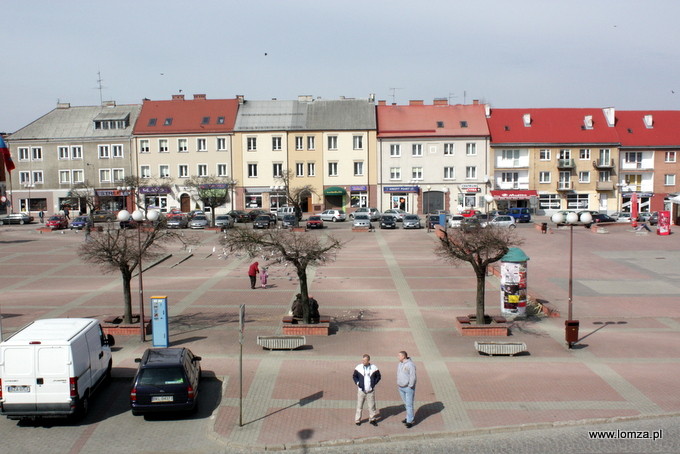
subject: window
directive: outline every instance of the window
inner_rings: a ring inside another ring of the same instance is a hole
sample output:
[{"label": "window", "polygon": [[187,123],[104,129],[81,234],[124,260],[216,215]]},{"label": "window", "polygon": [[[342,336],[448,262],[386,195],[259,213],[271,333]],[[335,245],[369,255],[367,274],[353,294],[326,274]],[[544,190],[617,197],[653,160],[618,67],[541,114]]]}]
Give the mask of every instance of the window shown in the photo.
[{"label": "window", "polygon": [[109,169],[100,169],[99,172],[99,178],[100,182],[111,182],[111,170]]},{"label": "window", "polygon": [[155,118],[150,118],[148,124],[148,126],[156,126],[157,122],[157,119]]},{"label": "window", "polygon": [[626,152],[625,155],[625,162],[628,163],[641,163],[642,161],[642,152]]},{"label": "window", "polygon": [[183,178],[188,178],[188,165],[178,165],[178,177]]},{"label": "window", "polygon": [[159,165],[159,177],[161,178],[165,178],[169,177],[169,166],[167,165]]},{"label": "window", "polygon": [[390,147],[390,156],[393,157],[400,157],[401,155],[400,144],[391,144]]},{"label": "window", "polygon": [[272,150],[274,151],[278,151],[282,150],[282,138],[280,137],[272,137]]},{"label": "window", "polygon": [[226,151],[227,149],[227,143],[226,138],[217,138],[216,141],[216,149],[219,151]]},{"label": "window", "polygon": [[580,171],[579,174],[579,183],[590,183],[590,172],[588,171]]},{"label": "window", "polygon": [[172,124],[173,119],[171,118],[166,118],[164,122],[164,126],[171,126]]},{"label": "window", "polygon": [[363,149],[363,136],[353,136],[353,148],[354,150],[358,150]]},{"label": "window", "polygon": [[571,185],[570,186],[571,172],[567,171],[560,171],[559,174],[559,179],[558,188],[561,189],[570,189]]},{"label": "window", "polygon": [[217,118],[217,124],[219,124],[220,125],[225,123],[225,117],[221,116]]},{"label": "window", "polygon": [[460,121],[460,127],[463,128],[467,128],[468,126],[468,125],[467,121]]},{"label": "window", "polygon": [[203,177],[208,175],[208,168],[207,164],[198,164],[197,167],[197,174],[199,177]]},{"label": "window", "polygon": [[669,186],[674,186],[675,184],[675,174],[665,174],[664,177],[664,185]]},{"label": "window", "polygon": [[412,156],[421,157],[422,157],[423,154],[422,149],[422,144],[412,144]]},{"label": "window", "polygon": [[466,169],[466,179],[476,179],[477,177],[477,173],[476,166],[467,166]]},{"label": "window", "polygon": [[307,149],[310,150],[314,150],[315,148],[315,136],[307,136]]},{"label": "window", "polygon": [[336,136],[328,136],[328,149],[331,150],[337,150],[337,145],[338,147],[337,141],[338,137]]},{"label": "window", "polygon": [[454,155],[454,143],[445,143],[444,146],[444,155],[446,156],[450,156]]},{"label": "window", "polygon": [[304,163],[296,163],[296,177],[304,177]]},{"label": "window", "polygon": [[168,152],[168,140],[166,139],[159,139],[159,152]]},{"label": "window", "polygon": [[665,162],[667,162],[671,163],[676,162],[676,152],[674,151],[669,151],[665,152]]},{"label": "window", "polygon": [[98,148],[98,153],[99,159],[107,159],[110,157],[110,153],[109,146],[107,145],[99,145]]},{"label": "window", "polygon": [[80,146],[72,146],[71,149],[71,158],[74,159],[81,159],[83,158],[82,147]]},{"label": "window", "polygon": [[30,176],[30,172],[26,171],[21,171],[20,173],[19,171],[20,183],[21,184],[30,184],[31,182]]},{"label": "window", "polygon": [[569,149],[560,149],[558,159],[563,160],[567,160],[571,159],[571,150]]},{"label": "window", "polygon": [[142,166],[140,166],[140,177],[143,178],[147,179],[151,177],[150,172],[150,166],[146,165]]},{"label": "window", "polygon": [[146,139],[142,139],[141,141],[140,139],[140,153],[149,153],[150,149],[150,141]]},{"label": "window", "polygon": [[33,178],[32,182],[35,184],[42,184],[44,183],[43,176],[43,172],[41,171],[33,171],[32,174],[32,178]]},{"label": "window", "polygon": [[74,184],[81,183],[85,182],[84,181],[84,171],[80,169],[76,170],[72,170],[72,179]]},{"label": "window", "polygon": [[188,152],[188,139],[178,139],[178,152]]},{"label": "window", "polygon": [[124,169],[113,169],[113,181],[116,182],[121,182],[125,179],[125,174]]},{"label": "window", "polygon": [[217,164],[217,176],[220,177],[224,177],[228,176],[227,169],[227,164]]},{"label": "window", "polygon": [[273,163],[273,177],[276,178],[281,178],[282,176],[283,164],[281,163]]},{"label": "window", "polygon": [[541,194],[539,197],[539,208],[544,209],[550,209],[559,210],[561,202],[558,194]]},{"label": "window", "polygon": [[444,167],[444,179],[448,179],[451,180],[455,179],[455,168],[452,166],[447,166],[449,167]]},{"label": "window", "polygon": [[541,171],[539,174],[539,183],[551,183],[551,172],[547,171]]},{"label": "window", "polygon": [[467,143],[466,146],[466,156],[473,156],[477,155],[476,147],[476,143]]},{"label": "window", "polygon": [[611,180],[611,171],[599,171],[599,174],[598,181],[603,182],[610,182]]},{"label": "window", "polygon": [[513,189],[518,189],[518,172],[503,172],[501,175],[501,179],[502,183],[505,183],[511,185]]},{"label": "window", "polygon": [[197,151],[202,152],[208,151],[207,150],[207,140],[204,138],[198,138],[197,141]]},{"label": "window", "polygon": [[544,161],[550,161],[551,159],[551,150],[549,149],[541,149],[539,152],[539,160]]},{"label": "window", "polygon": [[32,149],[31,147],[32,160],[36,161],[36,160],[40,161],[43,159],[42,156],[42,148],[40,147],[33,147]]},{"label": "window", "polygon": [[201,124],[204,125],[209,125],[210,121],[210,117],[203,117],[202,120]]},{"label": "window", "polygon": [[70,179],[71,173],[69,170],[62,170],[60,171],[59,172],[59,180],[60,184],[66,184],[70,183]]},{"label": "window", "polygon": [[315,163],[313,162],[311,162],[307,164],[308,173],[307,171],[309,177],[314,177],[315,175]]},{"label": "window", "polygon": [[328,165],[328,176],[338,176],[338,163],[336,162],[329,162]]},{"label": "window", "polygon": [[401,178],[401,168],[399,167],[391,167],[390,170],[390,179],[393,180],[400,180]]},{"label": "window", "polygon": [[29,148],[18,148],[18,151],[19,161],[26,161],[30,160]]},{"label": "window", "polygon": [[412,167],[412,179],[414,179],[421,180],[423,177],[423,168],[421,167]]},{"label": "window", "polygon": [[354,176],[363,176],[363,161],[355,161],[354,164]]},{"label": "window", "polygon": [[69,159],[69,148],[66,146],[59,146],[58,149],[58,159],[60,160]]},{"label": "window", "polygon": [[255,137],[248,137],[247,140],[247,151],[256,151],[257,149],[257,138]]},{"label": "window", "polygon": [[295,149],[298,150],[303,150],[304,143],[304,139],[303,136],[296,136],[295,139]]},{"label": "window", "polygon": [[591,150],[589,149],[580,149],[579,152],[579,159],[582,160],[590,160],[591,152]]},{"label": "window", "polygon": [[253,163],[249,163],[251,164],[248,164],[248,177],[251,178],[256,178],[258,175],[257,164]]},{"label": "window", "polygon": [[121,145],[112,145],[112,157],[115,158],[123,158],[123,146]]}]

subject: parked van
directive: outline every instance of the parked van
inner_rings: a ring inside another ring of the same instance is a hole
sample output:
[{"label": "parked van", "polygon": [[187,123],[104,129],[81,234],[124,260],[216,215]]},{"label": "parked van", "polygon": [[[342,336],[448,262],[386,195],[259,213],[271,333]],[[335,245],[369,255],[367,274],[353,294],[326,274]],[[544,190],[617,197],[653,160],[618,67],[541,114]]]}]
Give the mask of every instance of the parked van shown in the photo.
[{"label": "parked van", "polygon": [[279,207],[276,213],[277,220],[282,220],[285,215],[296,215],[298,221],[302,219],[302,215],[300,212],[296,212],[295,207],[290,206],[287,206],[283,207]]},{"label": "parked van", "polygon": [[5,415],[10,419],[34,419],[38,417],[64,417],[75,414],[82,417],[87,413],[91,396],[100,385],[110,381],[112,365],[111,347],[116,343],[111,335],[105,336],[98,320],[82,318],[38,319],[13,334],[0,344],[0,414]]},{"label": "parked van", "polygon": [[529,208],[520,208],[516,207],[509,209],[507,214],[515,218],[515,222],[531,222],[531,216]]}]

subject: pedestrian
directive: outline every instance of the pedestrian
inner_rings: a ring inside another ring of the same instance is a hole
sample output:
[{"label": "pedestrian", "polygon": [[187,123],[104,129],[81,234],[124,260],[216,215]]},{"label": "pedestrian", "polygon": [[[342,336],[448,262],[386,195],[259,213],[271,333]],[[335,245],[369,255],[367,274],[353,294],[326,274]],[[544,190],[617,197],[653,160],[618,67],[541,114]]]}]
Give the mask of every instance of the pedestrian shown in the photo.
[{"label": "pedestrian", "polygon": [[358,427],[361,423],[363,406],[366,401],[369,413],[369,422],[374,426],[378,426],[377,421],[378,415],[375,397],[375,387],[381,379],[381,375],[377,366],[370,363],[370,355],[364,354],[362,358],[362,363],[357,366],[353,373],[353,380],[358,388],[358,394],[356,411],[355,416],[355,423]]},{"label": "pedestrian", "polygon": [[310,321],[313,323],[319,323],[320,316],[319,311],[319,306],[317,301],[312,295],[308,295],[309,304],[310,308]]},{"label": "pedestrian", "polygon": [[45,211],[41,210],[38,215],[39,215],[40,222],[41,224],[44,223],[44,212]]},{"label": "pedestrian", "polygon": [[397,372],[397,384],[399,388],[399,392],[406,408],[406,419],[402,420],[406,427],[407,428],[412,428],[414,421],[414,398],[416,386],[416,366],[405,351],[399,351],[398,356],[399,362]]},{"label": "pedestrian", "polygon": [[298,319],[302,319],[303,317],[303,309],[302,298],[300,293],[298,293],[292,305],[291,311],[294,318]]},{"label": "pedestrian", "polygon": [[262,269],[260,273],[260,277],[261,281],[262,289],[266,289],[267,287],[267,282],[268,276],[267,269],[266,267],[262,267]]},{"label": "pedestrian", "polygon": [[256,281],[257,274],[259,273],[259,262],[254,262],[250,267],[248,273],[248,277],[249,275],[251,285],[251,289],[255,289]]},{"label": "pedestrian", "polygon": [[66,219],[69,219],[70,220],[68,207],[64,207],[63,211],[64,213],[64,217],[65,215]]}]

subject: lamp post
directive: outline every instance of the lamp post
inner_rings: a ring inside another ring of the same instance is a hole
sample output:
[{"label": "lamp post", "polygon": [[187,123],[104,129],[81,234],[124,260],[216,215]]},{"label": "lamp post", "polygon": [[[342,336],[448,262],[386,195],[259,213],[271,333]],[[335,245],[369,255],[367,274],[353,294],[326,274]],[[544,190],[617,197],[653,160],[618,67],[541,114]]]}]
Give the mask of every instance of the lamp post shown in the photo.
[{"label": "lamp post", "polygon": [[489,206],[494,200],[493,196],[490,194],[486,194],[484,197],[484,199],[486,203],[486,213],[488,216],[489,212]]},{"label": "lamp post", "polygon": [[568,348],[571,348],[574,343],[578,341],[579,320],[573,320],[573,226],[579,224],[590,224],[592,221],[592,216],[587,212],[582,214],[579,220],[579,215],[574,212],[570,212],[565,216],[561,213],[555,213],[551,219],[557,225],[566,223],[570,228],[569,270],[568,289],[568,317],[565,323],[565,338]]},{"label": "lamp post", "polygon": [[124,204],[122,208],[122,209],[127,210],[128,200],[130,196],[130,192],[133,188],[130,186],[121,186],[117,187],[117,189],[124,198]]},{"label": "lamp post", "polygon": [[[143,283],[142,253],[141,230],[145,219],[154,222],[159,218],[159,212],[155,210],[145,212],[138,209],[132,213],[132,219],[137,222],[138,242],[138,266],[139,270],[138,274],[139,278],[139,310],[140,332],[140,337],[142,342],[145,342],[144,317],[144,306]],[[130,219],[130,213],[126,210],[121,210],[117,217],[119,221],[125,221]]]},{"label": "lamp post", "polygon": [[31,183],[26,183],[22,186],[26,189],[28,189],[28,197],[26,205],[27,212],[30,216],[31,206],[31,189],[35,187],[35,185]]}]

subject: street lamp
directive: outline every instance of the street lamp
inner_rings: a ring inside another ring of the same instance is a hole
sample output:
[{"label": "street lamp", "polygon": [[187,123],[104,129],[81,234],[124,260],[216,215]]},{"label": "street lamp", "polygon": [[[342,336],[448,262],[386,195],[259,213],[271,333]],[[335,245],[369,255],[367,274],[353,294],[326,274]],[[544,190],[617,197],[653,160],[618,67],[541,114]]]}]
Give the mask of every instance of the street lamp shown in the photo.
[{"label": "street lamp", "polygon": [[568,318],[565,322],[565,338],[568,348],[571,348],[573,343],[578,341],[579,320],[573,320],[573,230],[574,224],[589,224],[593,221],[591,214],[586,212],[580,215],[580,220],[578,214],[574,212],[570,212],[565,217],[563,213],[558,212],[553,215],[551,219],[556,224],[567,224],[570,228],[569,272],[568,289]]},{"label": "street lamp", "polygon": [[484,197],[484,199],[486,203],[486,213],[488,216],[489,212],[489,206],[494,200],[493,196],[490,194],[486,194]]},{"label": "street lamp", "polygon": [[122,207],[125,211],[127,209],[128,199],[130,196],[130,192],[133,188],[130,186],[120,186],[116,188],[119,191],[120,195],[124,197],[124,206]]},{"label": "street lamp", "polygon": [[28,197],[26,206],[27,210],[27,212],[30,216],[31,196],[31,189],[35,187],[35,185],[30,183],[24,183],[23,186],[26,189],[28,189]]},{"label": "street lamp", "polygon": [[[159,217],[159,211],[155,210],[145,212],[138,209],[132,213],[132,219],[137,222],[138,240],[138,266],[139,270],[138,274],[139,278],[139,317],[140,325],[141,341],[145,343],[144,316],[144,306],[143,283],[142,253],[141,238],[141,231],[144,221],[148,220],[152,222],[156,221]],[[126,210],[120,210],[117,217],[119,221],[127,221],[130,217],[130,213]]]}]

